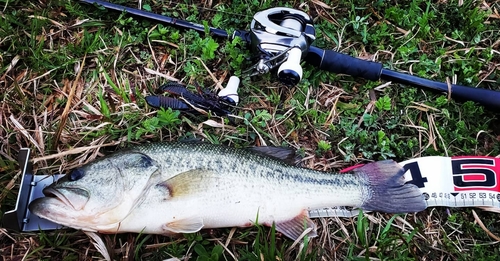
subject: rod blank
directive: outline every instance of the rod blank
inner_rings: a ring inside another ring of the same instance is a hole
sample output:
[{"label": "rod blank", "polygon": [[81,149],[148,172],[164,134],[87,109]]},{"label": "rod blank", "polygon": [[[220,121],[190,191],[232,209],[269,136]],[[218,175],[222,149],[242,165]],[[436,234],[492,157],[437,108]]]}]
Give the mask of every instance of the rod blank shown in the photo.
[{"label": "rod blank", "polygon": [[[205,32],[205,27],[202,25],[162,15],[146,11],[128,7],[112,3],[106,1],[96,0],[80,0],[80,2],[91,4],[96,4],[104,7],[108,9],[123,12],[157,21],[160,22],[178,26],[183,28],[195,30],[201,32]],[[228,33],[224,30],[216,28],[209,27],[210,34],[220,37],[228,38],[229,37]]]},{"label": "rod blank", "polygon": [[381,74],[381,79],[409,85],[412,86],[443,92],[451,92],[451,98],[464,101],[472,101],[494,110],[500,110],[500,91],[496,91],[487,89],[451,84],[449,87],[447,83],[434,81],[407,74],[401,73],[386,69],[382,69]]}]

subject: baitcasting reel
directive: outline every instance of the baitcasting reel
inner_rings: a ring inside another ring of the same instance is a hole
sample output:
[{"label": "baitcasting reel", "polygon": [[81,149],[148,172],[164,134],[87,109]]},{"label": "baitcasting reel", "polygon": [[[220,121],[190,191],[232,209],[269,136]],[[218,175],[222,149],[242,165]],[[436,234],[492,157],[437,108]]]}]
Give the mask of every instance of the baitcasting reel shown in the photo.
[{"label": "baitcasting reel", "polygon": [[255,14],[250,26],[250,43],[253,51],[259,54],[260,58],[259,62],[245,72],[251,76],[266,73],[278,67],[278,78],[284,84],[293,86],[300,82],[302,75],[301,59],[307,55],[310,46],[315,39],[315,29],[311,17],[307,14],[301,11],[294,9],[282,7],[275,7],[259,12]]},{"label": "baitcasting reel", "polygon": [[[315,39],[315,30],[312,20],[309,15],[299,10],[283,7],[275,7],[259,12],[255,14],[250,26],[249,40],[251,47],[254,52],[259,54],[259,61],[254,65],[243,73],[252,76],[260,74],[265,74],[279,66],[277,74],[279,81],[289,86],[293,86],[299,83],[303,75],[303,71],[300,63],[302,58],[306,56],[312,43]],[[237,92],[240,81],[238,77],[232,76],[226,87],[220,91],[218,95],[227,99],[231,99],[235,105],[239,100]]]}]

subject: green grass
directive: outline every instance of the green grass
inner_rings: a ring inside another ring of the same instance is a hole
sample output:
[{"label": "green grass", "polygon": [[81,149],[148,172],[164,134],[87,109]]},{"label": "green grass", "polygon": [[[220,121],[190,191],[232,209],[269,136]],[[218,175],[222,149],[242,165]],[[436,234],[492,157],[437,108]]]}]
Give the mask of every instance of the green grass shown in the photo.
[{"label": "green grass", "polygon": [[[13,209],[18,191],[18,167],[16,159],[20,147],[31,147],[34,159],[66,151],[68,155],[36,162],[35,169],[40,173],[66,172],[97,157],[136,143],[194,138],[239,147],[268,144],[294,147],[305,159],[304,166],[333,171],[362,162],[386,159],[403,160],[421,156],[444,155],[500,155],[500,115],[474,103],[449,100],[445,95],[393,83],[376,91],[384,82],[375,82],[321,71],[304,64],[304,80],[293,88],[284,87],[272,74],[242,79],[239,108],[233,112],[239,117],[232,121],[212,115],[197,116],[173,110],[156,110],[147,106],[144,98],[169,80],[163,74],[192,86],[196,83],[215,91],[218,80],[224,85],[231,75],[238,75],[252,64],[247,58],[253,55],[244,43],[215,38],[205,33],[184,30],[66,0],[28,2],[15,0],[0,1],[0,173],[0,195],[1,213]],[[155,1],[143,0],[142,7],[154,12],[229,30],[248,29],[253,13],[276,5],[300,8],[314,16],[317,30],[316,46],[382,62],[385,67],[439,81],[451,80],[459,84],[500,90],[500,22],[498,1],[466,1],[460,6],[454,1],[369,1],[365,0],[292,2],[252,1]],[[268,227],[204,230],[195,234],[173,237],[131,234],[102,236],[115,260],[162,260],[170,258],[201,260],[360,260],[495,260],[499,253],[498,243],[479,227],[470,209],[432,208],[415,215],[390,215],[365,212],[354,218],[318,218],[319,237],[296,244]],[[29,233],[2,230],[0,236],[0,255],[6,260],[88,260],[101,257],[84,233],[70,229]],[[476,210],[481,220],[494,235],[500,235],[500,226],[495,213]],[[73,88],[69,115],[63,126],[61,117]],[[223,129],[202,123],[208,119],[225,124]],[[137,7],[138,1],[115,0],[120,4]],[[73,153],[76,148],[99,145],[83,152]],[[13,121],[19,122],[27,132],[21,133]],[[60,127],[62,131],[58,141],[53,137]]]}]

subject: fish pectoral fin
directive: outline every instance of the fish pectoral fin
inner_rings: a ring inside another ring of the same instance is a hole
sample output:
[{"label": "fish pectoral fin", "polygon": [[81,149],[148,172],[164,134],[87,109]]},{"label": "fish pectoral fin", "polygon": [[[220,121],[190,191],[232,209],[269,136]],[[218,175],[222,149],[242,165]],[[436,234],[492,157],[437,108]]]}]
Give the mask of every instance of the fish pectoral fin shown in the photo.
[{"label": "fish pectoral fin", "polygon": [[160,183],[156,186],[161,186],[165,187],[168,191],[170,198],[174,198],[179,197],[185,195],[193,195],[197,194],[202,193],[209,187],[213,185],[218,179],[215,172],[211,170],[205,169],[193,169],[188,171],[182,172],[172,177],[167,180]]},{"label": "fish pectoral fin", "polygon": [[276,222],[275,225],[277,231],[282,233],[286,236],[294,240],[296,240],[300,238],[304,232],[309,231],[305,234],[309,237],[317,237],[316,227],[315,223],[309,218],[307,210],[304,210],[301,214],[290,220],[282,222]]},{"label": "fish pectoral fin", "polygon": [[202,218],[188,218],[184,219],[178,220],[164,224],[162,228],[168,233],[168,232],[173,233],[193,233],[197,232],[202,229],[204,225],[203,220]]}]

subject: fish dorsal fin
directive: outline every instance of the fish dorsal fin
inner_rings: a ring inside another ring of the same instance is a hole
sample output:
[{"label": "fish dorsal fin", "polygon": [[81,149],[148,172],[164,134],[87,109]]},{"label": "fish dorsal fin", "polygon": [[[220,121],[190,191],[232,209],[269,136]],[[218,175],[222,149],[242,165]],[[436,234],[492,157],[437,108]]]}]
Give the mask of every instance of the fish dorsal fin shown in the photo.
[{"label": "fish dorsal fin", "polygon": [[301,237],[304,232],[310,228],[311,229],[307,236],[312,237],[317,237],[316,227],[315,223],[310,219],[306,210],[304,210],[301,214],[290,220],[282,222],[276,222],[275,224],[276,230],[282,233],[286,236],[294,240],[296,240]]},{"label": "fish dorsal fin", "polygon": [[179,143],[188,143],[199,144],[208,143],[204,141],[200,138],[192,137],[183,137],[178,140]]},{"label": "fish dorsal fin", "polygon": [[162,228],[164,229],[166,233],[193,233],[197,232],[203,228],[204,224],[203,219],[194,217],[192,218],[181,219],[164,224]]},{"label": "fish dorsal fin", "polygon": [[192,195],[198,193],[202,193],[205,189],[213,184],[218,181],[218,177],[216,176],[214,171],[206,169],[192,169],[178,174],[157,185],[163,186],[167,189],[170,196],[172,198],[180,197],[184,195]]},{"label": "fish dorsal fin", "polygon": [[246,148],[249,150],[257,153],[258,154],[273,158],[284,162],[290,165],[296,166],[300,164],[301,162],[301,157],[297,154],[295,149],[291,148],[284,147],[266,146],[260,146],[256,147],[252,147]]}]

